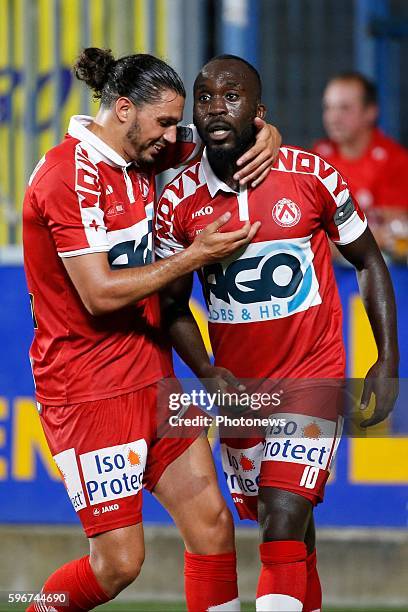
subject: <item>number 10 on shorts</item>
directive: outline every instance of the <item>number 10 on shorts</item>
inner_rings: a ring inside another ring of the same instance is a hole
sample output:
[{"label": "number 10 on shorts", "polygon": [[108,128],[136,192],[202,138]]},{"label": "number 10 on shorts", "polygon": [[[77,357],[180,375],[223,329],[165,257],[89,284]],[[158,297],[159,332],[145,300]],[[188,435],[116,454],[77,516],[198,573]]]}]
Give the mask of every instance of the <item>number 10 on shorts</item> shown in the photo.
[{"label": "number 10 on shorts", "polygon": [[304,470],[300,482],[300,486],[302,486],[309,489],[313,489],[315,487],[319,473],[319,468],[314,466],[307,465]]}]

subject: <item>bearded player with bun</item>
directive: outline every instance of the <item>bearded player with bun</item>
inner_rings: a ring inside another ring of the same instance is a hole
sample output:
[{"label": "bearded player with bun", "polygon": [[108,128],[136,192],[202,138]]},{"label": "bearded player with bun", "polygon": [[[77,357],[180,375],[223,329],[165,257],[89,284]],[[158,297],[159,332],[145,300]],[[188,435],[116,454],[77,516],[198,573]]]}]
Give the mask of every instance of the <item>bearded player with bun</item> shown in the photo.
[{"label": "bearded player with bun", "polygon": [[[31,612],[89,610],[111,599],[136,578],[143,563],[142,485],[151,491],[170,513],[184,537],[186,548],[186,591],[189,609],[195,612],[236,600],[237,592],[232,519],[217,486],[210,448],[206,438],[158,439],[156,432],[157,382],[172,375],[171,359],[161,339],[157,291],[177,278],[229,255],[252,240],[260,224],[243,223],[233,232],[218,232],[230,218],[228,211],[209,224],[185,252],[163,261],[154,261],[152,232],[155,200],[155,175],[164,169],[185,162],[200,153],[200,142],[192,128],[176,128],[183,115],[185,91],[179,76],[166,63],[150,55],[132,55],[116,60],[109,51],[92,48],[85,49],[73,69],[101,101],[97,117],[73,116],[64,141],[46,153],[32,173],[25,197],[23,215],[24,261],[36,335],[30,351],[40,418],[52,454],[61,473],[68,494],[89,539],[90,554],[60,567],[46,580],[40,598],[27,609]],[[237,179],[256,182],[264,178],[276,153],[277,130],[257,120],[258,142],[244,158]],[[68,606],[53,602],[52,593],[68,592]]]}]

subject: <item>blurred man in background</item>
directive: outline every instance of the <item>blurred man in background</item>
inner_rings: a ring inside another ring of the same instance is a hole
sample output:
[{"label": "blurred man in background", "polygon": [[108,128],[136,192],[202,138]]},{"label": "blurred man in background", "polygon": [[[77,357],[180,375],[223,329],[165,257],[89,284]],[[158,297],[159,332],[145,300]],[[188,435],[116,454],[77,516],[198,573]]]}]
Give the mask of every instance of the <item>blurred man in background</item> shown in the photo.
[{"label": "blurred man in background", "polygon": [[351,190],[365,214],[381,248],[398,258],[403,257],[408,249],[407,239],[408,227],[408,151],[392,139],[384,135],[376,126],[379,113],[376,85],[356,71],[337,75],[328,82],[323,95],[323,122],[328,138],[315,143],[314,150],[337,168],[349,183]]},{"label": "blurred man in background", "polygon": [[238,157],[253,143],[253,116],[264,117],[266,110],[261,101],[261,82],[258,72],[243,59],[228,55],[215,57],[201,71],[194,84],[194,122],[206,147],[201,160],[180,174],[163,193],[158,206],[156,252],[162,258],[187,249],[206,224],[227,209],[234,213],[226,226],[234,229],[245,219],[262,223],[253,242],[222,262],[202,268],[201,278],[209,312],[209,331],[216,364],[212,367],[189,306],[192,280],[189,274],[173,283],[162,293],[165,318],[176,350],[198,377],[236,385],[244,379],[248,391],[283,389],[281,403],[271,413],[284,419],[285,425],[254,432],[250,425],[223,431],[222,458],[227,483],[240,517],[258,520],[261,534],[260,557],[262,564],[258,585],[256,607],[257,611],[318,611],[321,607],[321,591],[316,562],[313,509],[323,499],[325,486],[340,436],[342,408],[341,380],[345,375],[345,356],[342,335],[340,302],[331,265],[328,238],[333,241],[357,271],[360,289],[377,345],[379,358],[366,375],[361,404],[366,407],[373,392],[376,396],[375,412],[361,424],[366,427],[382,421],[392,409],[397,395],[398,354],[395,303],[389,274],[362,211],[352,198],[346,182],[336,170],[318,156],[293,147],[281,147],[279,157],[265,181],[257,189],[242,189],[233,177]]},{"label": "blurred man in background", "polygon": [[[167,343],[162,343],[157,291],[176,278],[231,253],[251,240],[260,224],[243,223],[238,231],[221,233],[217,230],[229,219],[229,213],[199,235],[190,251],[165,261],[153,261],[153,218],[155,199],[155,173],[183,162],[197,151],[193,130],[176,128],[183,115],[185,89],[178,74],[164,62],[146,53],[115,59],[109,50],[85,48],[75,66],[75,75],[89,86],[102,103],[96,117],[73,116],[65,140],[45,154],[32,174],[24,201],[23,220],[24,260],[35,331],[30,355],[36,387],[36,399],[43,429],[71,500],[90,542],[90,554],[61,566],[46,581],[39,601],[30,605],[30,612],[89,610],[113,598],[138,576],[145,555],[142,519],[142,485],[149,489],[169,511],[184,537],[186,548],[186,589],[188,602],[202,601],[202,606],[188,604],[191,611],[205,610],[237,599],[236,569],[232,518],[219,491],[207,437],[160,439],[156,431],[157,382],[173,374]],[[272,143],[275,132],[260,122],[264,129],[249,168],[251,181],[268,171],[277,148]],[[51,597],[58,592],[68,592],[70,602],[62,607]],[[241,171],[248,178],[248,167]]]}]

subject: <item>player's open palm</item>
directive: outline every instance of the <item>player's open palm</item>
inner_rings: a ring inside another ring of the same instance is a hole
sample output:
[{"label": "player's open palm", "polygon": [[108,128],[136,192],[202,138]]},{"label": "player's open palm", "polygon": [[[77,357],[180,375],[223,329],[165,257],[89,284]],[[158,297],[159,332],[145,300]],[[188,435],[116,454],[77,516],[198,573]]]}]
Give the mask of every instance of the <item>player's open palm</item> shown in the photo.
[{"label": "player's open palm", "polygon": [[261,224],[259,221],[251,224],[248,220],[240,229],[228,232],[219,231],[228,221],[231,217],[231,213],[227,212],[210,224],[200,233],[196,237],[190,248],[198,258],[202,265],[221,260],[227,257],[239,249],[250,243],[255,236]]}]

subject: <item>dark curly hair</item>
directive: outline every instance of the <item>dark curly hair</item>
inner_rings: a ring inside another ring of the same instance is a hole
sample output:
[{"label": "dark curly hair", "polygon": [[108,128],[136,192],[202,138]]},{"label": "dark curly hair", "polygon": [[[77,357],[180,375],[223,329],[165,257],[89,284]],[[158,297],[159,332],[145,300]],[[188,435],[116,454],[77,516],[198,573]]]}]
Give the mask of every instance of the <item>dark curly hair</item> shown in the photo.
[{"label": "dark curly hair", "polygon": [[174,69],[163,61],[149,54],[139,54],[129,55],[116,60],[109,49],[91,48],[84,49],[78,58],[73,68],[75,76],[80,80],[85,82],[94,92],[94,97],[101,100],[101,104],[109,107],[119,97],[124,96],[129,98],[135,105],[139,106],[148,103],[159,102],[163,90],[170,89],[185,98],[186,94],[184,86],[181,79]]}]

